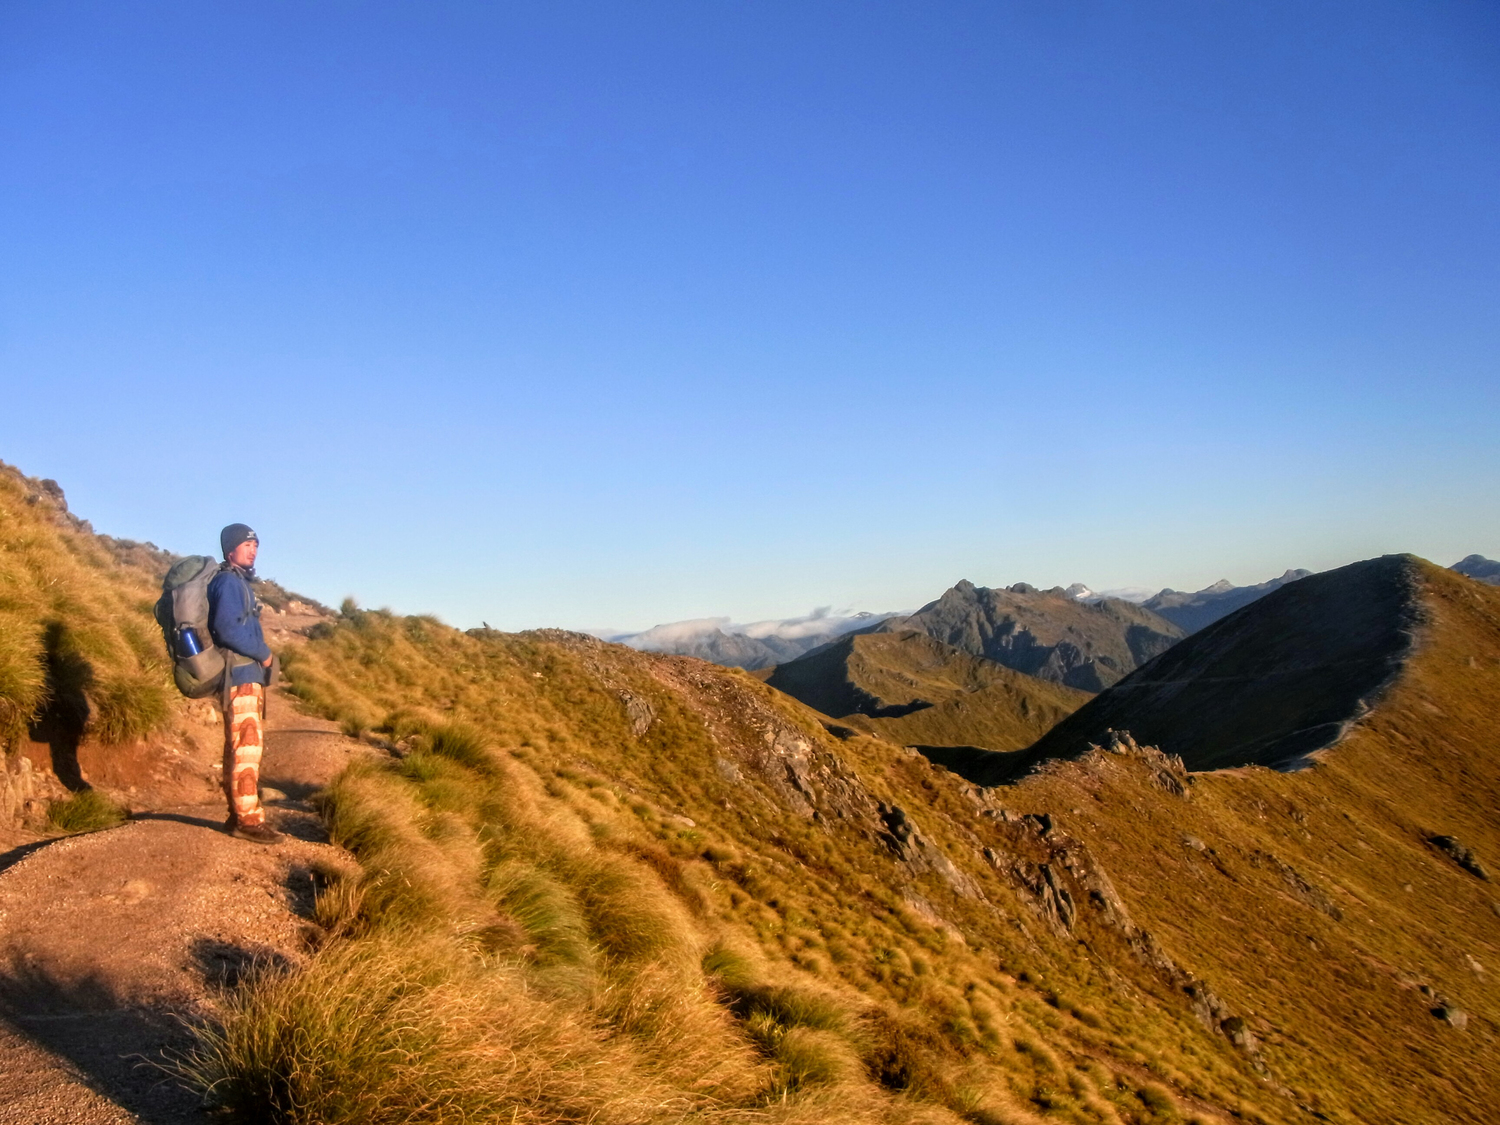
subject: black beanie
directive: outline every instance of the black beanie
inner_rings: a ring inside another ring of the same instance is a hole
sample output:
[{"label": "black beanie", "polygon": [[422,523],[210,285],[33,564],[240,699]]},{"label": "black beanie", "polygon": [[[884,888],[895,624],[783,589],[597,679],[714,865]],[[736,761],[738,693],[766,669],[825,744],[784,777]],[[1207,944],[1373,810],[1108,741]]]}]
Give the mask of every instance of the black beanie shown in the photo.
[{"label": "black beanie", "polygon": [[223,528],[220,534],[220,540],[222,553],[225,558],[238,546],[247,541],[254,541],[258,543],[258,537],[254,530],[244,523],[234,523]]}]

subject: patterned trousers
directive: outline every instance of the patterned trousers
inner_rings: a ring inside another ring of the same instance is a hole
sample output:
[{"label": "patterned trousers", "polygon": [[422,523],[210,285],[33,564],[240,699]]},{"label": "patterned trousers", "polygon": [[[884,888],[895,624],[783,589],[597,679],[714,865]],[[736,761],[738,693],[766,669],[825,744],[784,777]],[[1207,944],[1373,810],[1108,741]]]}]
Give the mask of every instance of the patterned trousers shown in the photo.
[{"label": "patterned trousers", "polygon": [[226,729],[223,769],[223,778],[231,819],[242,826],[249,827],[264,824],[265,814],[259,799],[259,770],[263,747],[264,686],[259,684],[234,685],[231,690],[230,705],[225,715]]}]

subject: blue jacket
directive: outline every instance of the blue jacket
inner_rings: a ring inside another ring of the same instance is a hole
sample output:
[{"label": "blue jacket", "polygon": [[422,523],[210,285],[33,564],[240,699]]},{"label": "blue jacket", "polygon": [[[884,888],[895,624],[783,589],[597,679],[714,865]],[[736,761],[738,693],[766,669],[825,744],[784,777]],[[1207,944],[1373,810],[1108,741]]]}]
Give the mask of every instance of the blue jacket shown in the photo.
[{"label": "blue jacket", "polygon": [[215,644],[254,662],[235,666],[230,678],[235,685],[267,682],[267,669],[260,664],[272,655],[265,642],[259,619],[259,608],[244,571],[228,565],[213,577],[208,588],[210,634]]}]

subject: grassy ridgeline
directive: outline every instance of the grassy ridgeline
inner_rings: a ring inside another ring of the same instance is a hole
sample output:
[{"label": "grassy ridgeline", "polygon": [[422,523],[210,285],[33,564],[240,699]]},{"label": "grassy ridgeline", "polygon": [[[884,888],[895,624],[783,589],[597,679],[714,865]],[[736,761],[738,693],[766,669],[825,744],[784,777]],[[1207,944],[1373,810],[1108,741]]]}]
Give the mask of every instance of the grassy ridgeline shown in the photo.
[{"label": "grassy ridgeline", "polygon": [[[353,609],[286,662],[294,690],[327,714],[398,749],[348,770],[325,797],[333,835],[359,859],[358,871],[330,873],[317,909],[328,940],[306,971],[266,978],[238,995],[190,1069],[239,1120],[308,1122],[539,1121],[657,1122],[730,1117],[856,1122],[1182,1121],[1181,1104],[1235,1105],[1252,1121],[1266,1092],[1189,1019],[1070,952],[1071,945],[1016,920],[1029,916],[998,880],[966,899],[936,875],[899,872],[887,848],[836,818],[814,819],[748,766],[778,730],[825,739],[811,714],[742,673],[649,656],[562,634],[462,634],[431,621]],[[963,858],[960,821],[973,817],[956,780],[873,739],[836,744],[849,773],[818,784],[854,786],[914,810],[937,847]]]},{"label": "grassy ridgeline", "polygon": [[127,742],[150,734],[172,717],[175,699],[160,633],[151,616],[159,588],[147,568],[127,564],[67,515],[60,493],[0,462],[0,745],[11,750],[39,721],[54,724],[73,737],[87,736],[106,743]]}]

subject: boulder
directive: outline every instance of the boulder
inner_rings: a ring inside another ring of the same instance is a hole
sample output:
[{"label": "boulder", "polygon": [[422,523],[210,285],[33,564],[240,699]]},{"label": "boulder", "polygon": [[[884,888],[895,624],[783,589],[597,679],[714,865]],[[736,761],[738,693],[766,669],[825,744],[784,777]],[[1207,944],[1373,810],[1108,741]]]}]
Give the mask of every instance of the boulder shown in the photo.
[{"label": "boulder", "polygon": [[1429,836],[1427,842],[1449,857],[1462,868],[1478,878],[1488,881],[1490,877],[1486,869],[1479,861],[1470,848],[1464,845],[1454,837],[1446,835]]}]

